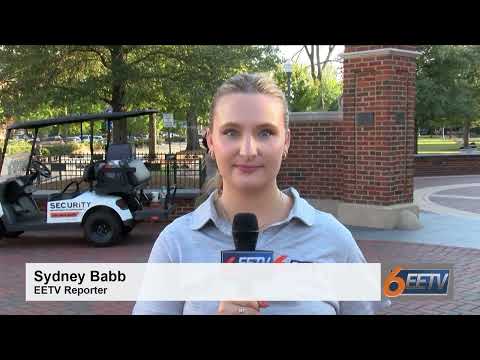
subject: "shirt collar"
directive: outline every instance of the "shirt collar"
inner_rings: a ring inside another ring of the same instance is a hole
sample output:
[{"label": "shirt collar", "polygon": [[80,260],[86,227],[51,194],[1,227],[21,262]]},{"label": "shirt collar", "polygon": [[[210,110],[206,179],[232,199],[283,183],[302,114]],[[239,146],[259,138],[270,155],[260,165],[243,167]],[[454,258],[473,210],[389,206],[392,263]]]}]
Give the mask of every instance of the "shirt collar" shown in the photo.
[{"label": "shirt collar", "polygon": [[[192,214],[191,229],[198,230],[207,224],[211,219],[218,228],[222,221],[216,210],[214,203],[217,196],[218,190],[215,190]],[[282,191],[285,193],[289,194],[293,197],[294,201],[292,208],[287,218],[280,223],[289,222],[292,218],[296,218],[308,226],[312,226],[314,222],[315,210],[307,201],[300,197],[298,192],[295,188],[291,187]]]}]

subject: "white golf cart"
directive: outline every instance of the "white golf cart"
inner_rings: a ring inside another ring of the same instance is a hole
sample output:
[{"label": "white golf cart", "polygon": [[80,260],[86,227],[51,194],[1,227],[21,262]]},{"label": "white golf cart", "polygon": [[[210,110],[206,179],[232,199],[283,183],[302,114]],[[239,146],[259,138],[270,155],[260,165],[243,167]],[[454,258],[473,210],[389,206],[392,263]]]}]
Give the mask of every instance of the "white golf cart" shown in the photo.
[{"label": "white golf cart", "polygon": [[[97,246],[109,246],[119,241],[123,235],[131,231],[137,222],[150,218],[167,219],[175,207],[176,184],[170,187],[169,174],[169,162],[167,157],[167,192],[161,208],[147,208],[152,198],[143,192],[151,177],[150,171],[141,160],[135,159],[129,144],[110,144],[110,132],[108,131],[105,155],[105,160],[93,162],[93,122],[97,120],[108,121],[108,130],[111,121],[145,115],[158,112],[154,110],[144,110],[142,111],[92,114],[18,123],[8,127],[0,163],[0,172],[3,166],[9,139],[14,129],[34,129],[34,134],[31,151],[25,175],[10,178],[0,183],[0,237],[16,237],[26,231],[56,230],[60,228],[82,227],[86,240]],[[90,148],[92,161],[85,167],[82,179],[70,182],[62,191],[48,196],[46,212],[40,210],[32,195],[34,191],[34,183],[38,177],[51,178],[52,172],[46,165],[34,158],[35,147],[39,128],[63,124],[81,123],[87,121],[91,122]],[[83,181],[89,185],[83,190],[79,189]],[[76,190],[67,192],[73,185]]]}]

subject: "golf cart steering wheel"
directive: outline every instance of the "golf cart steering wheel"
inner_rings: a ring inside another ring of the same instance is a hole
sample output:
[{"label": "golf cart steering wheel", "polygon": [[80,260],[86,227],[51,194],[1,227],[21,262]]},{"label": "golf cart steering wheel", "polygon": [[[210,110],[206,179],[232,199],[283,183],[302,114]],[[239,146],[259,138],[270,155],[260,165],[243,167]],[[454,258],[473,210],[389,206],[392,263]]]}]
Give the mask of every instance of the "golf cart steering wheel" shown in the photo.
[{"label": "golf cart steering wheel", "polygon": [[32,169],[39,173],[42,177],[46,178],[50,178],[51,176],[51,172],[49,168],[44,164],[37,160],[33,160],[31,166]]}]

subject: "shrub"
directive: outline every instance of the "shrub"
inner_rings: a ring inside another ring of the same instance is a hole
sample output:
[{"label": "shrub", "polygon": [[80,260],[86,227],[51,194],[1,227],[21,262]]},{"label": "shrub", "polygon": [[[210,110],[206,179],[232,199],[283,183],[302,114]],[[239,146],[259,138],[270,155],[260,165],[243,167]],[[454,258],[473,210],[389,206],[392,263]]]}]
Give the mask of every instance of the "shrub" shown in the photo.
[{"label": "shrub", "polygon": [[[90,153],[90,147],[89,143],[69,143],[61,144],[41,145],[41,143],[37,145],[36,153],[39,153],[43,156],[56,156],[69,154],[73,154]],[[30,153],[31,149],[32,143],[28,142],[24,140],[9,140],[7,148],[7,155],[12,155],[20,153]],[[94,142],[94,151],[98,151],[103,149],[104,145],[99,142]],[[0,141],[0,149],[4,150],[3,149],[4,140]]]},{"label": "shrub", "polygon": [[50,150],[49,152],[48,148],[44,147],[40,147],[40,155],[46,157],[50,156]]},{"label": "shrub", "polygon": [[68,143],[64,144],[58,144],[42,146],[41,151],[43,156],[43,152],[47,153],[47,155],[54,156],[82,153],[89,150],[89,145],[81,143]]},{"label": "shrub", "polygon": [[[19,153],[30,153],[31,149],[31,143],[28,142],[24,140],[9,140],[7,148],[7,155],[11,155]],[[4,141],[2,140],[0,143],[1,149],[3,150]]]}]

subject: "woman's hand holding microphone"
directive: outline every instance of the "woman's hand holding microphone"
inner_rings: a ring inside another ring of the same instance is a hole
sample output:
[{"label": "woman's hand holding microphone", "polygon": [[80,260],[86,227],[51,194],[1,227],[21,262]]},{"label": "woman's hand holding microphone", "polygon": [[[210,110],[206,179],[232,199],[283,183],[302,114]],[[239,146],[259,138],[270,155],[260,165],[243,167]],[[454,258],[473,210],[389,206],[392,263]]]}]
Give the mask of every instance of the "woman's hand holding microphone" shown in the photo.
[{"label": "woman's hand holding microphone", "polygon": [[261,315],[260,310],[269,306],[268,302],[262,301],[220,301],[219,306],[217,310],[217,315]]}]

